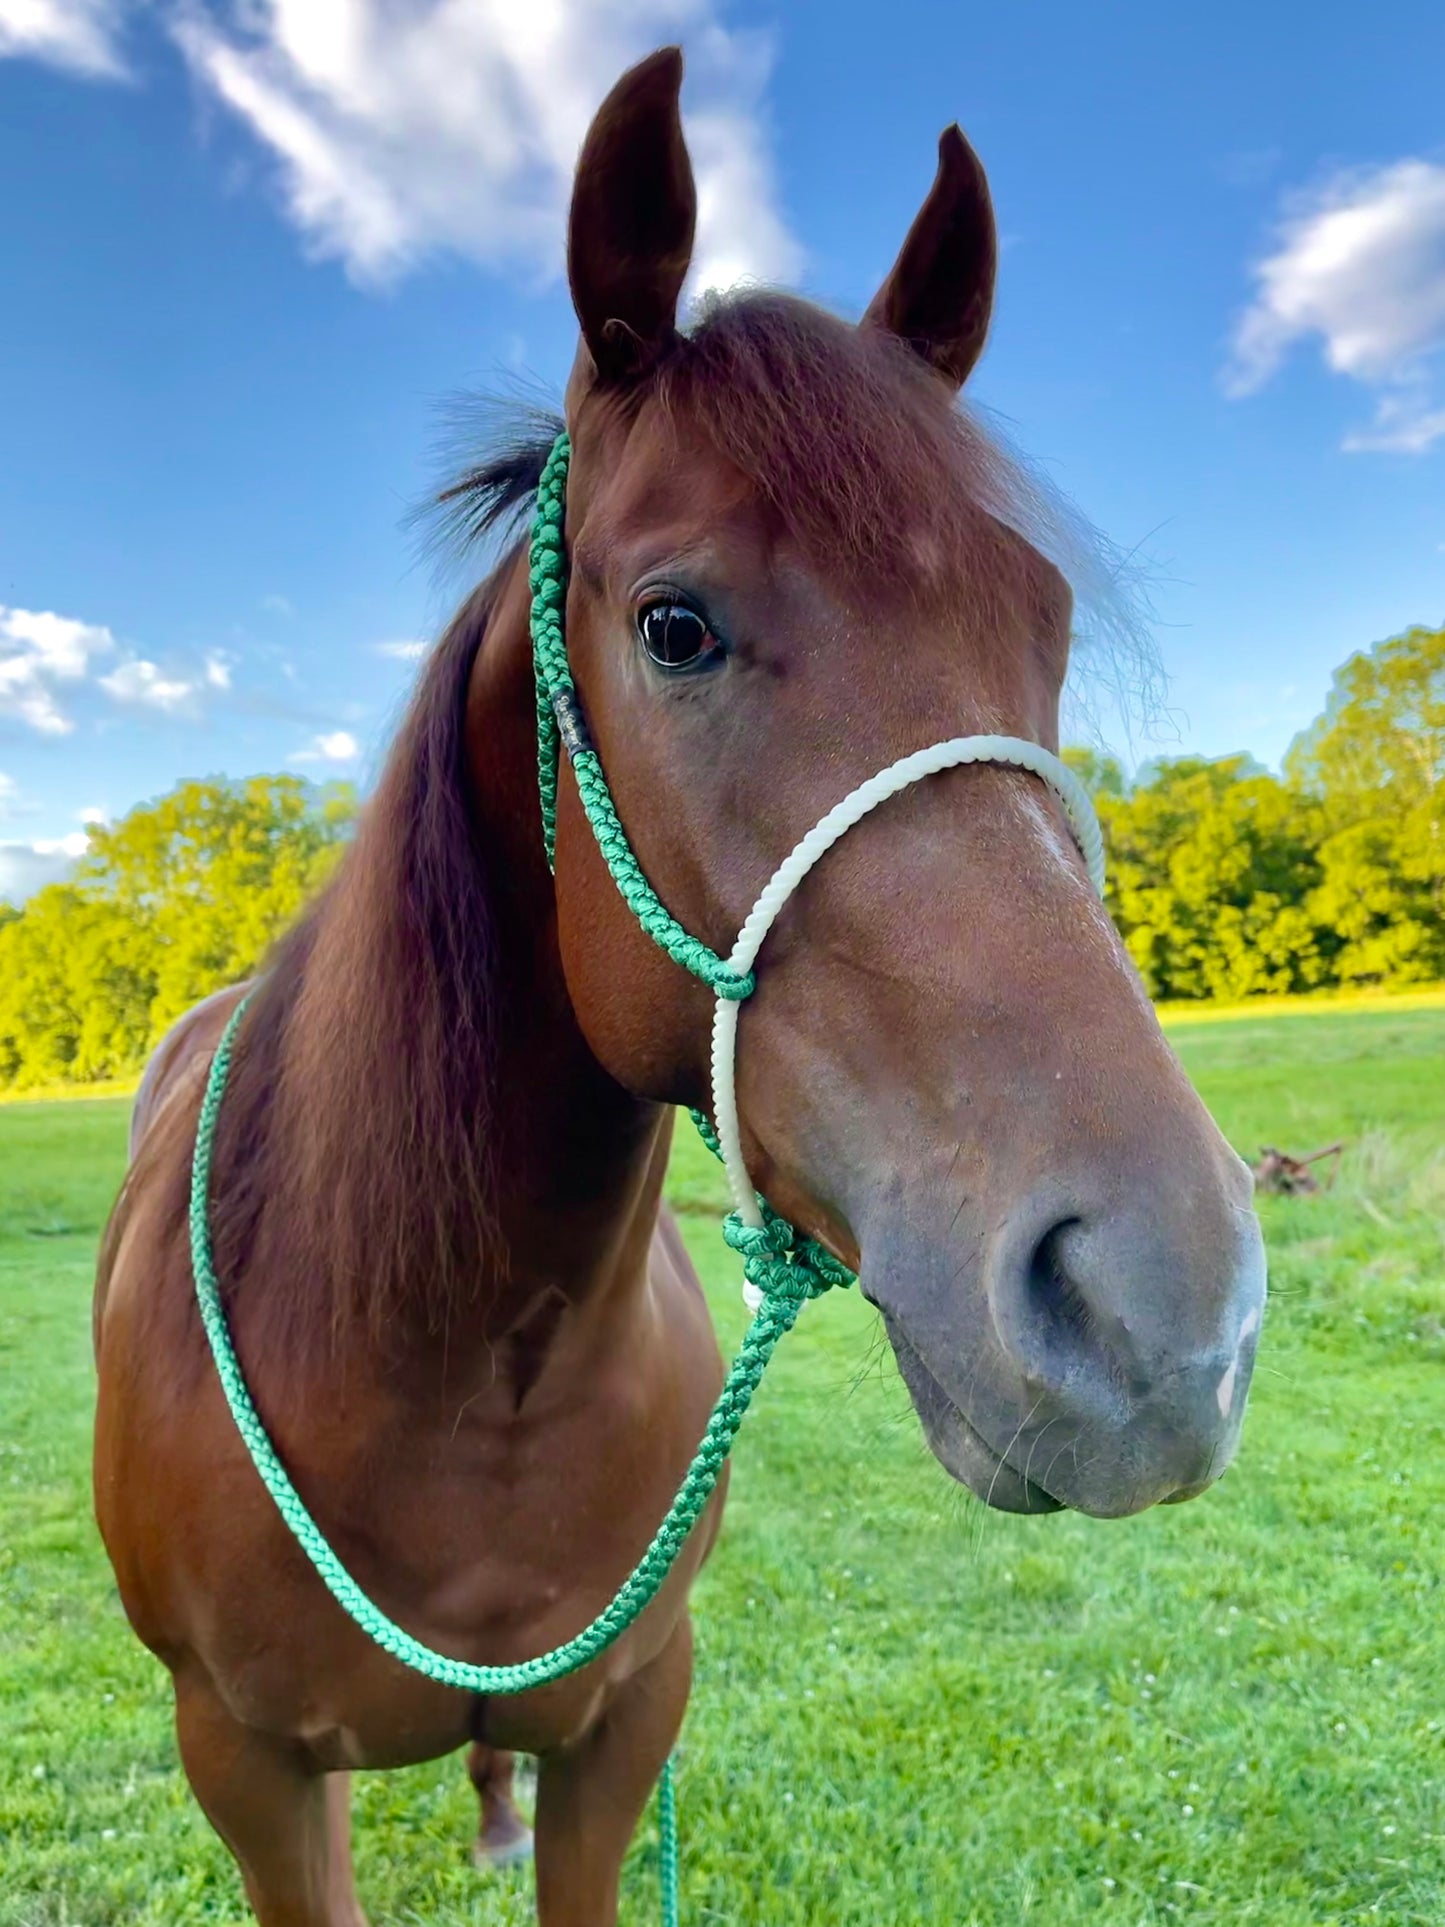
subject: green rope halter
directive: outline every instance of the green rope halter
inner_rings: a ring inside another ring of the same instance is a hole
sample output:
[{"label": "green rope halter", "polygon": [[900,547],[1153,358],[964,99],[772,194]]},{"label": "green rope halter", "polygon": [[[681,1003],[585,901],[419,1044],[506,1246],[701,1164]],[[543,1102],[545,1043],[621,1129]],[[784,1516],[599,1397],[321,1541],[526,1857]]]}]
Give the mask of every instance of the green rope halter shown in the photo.
[{"label": "green rope halter", "polygon": [[570,454],[569,437],[558,435],[541,475],[530,552],[531,626],[537,698],[539,779],[544,841],[549,867],[554,861],[559,744],[565,737],[583,806],[607,865],[622,895],[644,930],[679,964],[726,998],[744,999],[752,992],[755,979],[734,973],[707,945],[690,935],[663,906],[644,875],[621,824],[599,758],[587,738],[566,653],[564,631],[567,561],[564,538],[565,493]]}]

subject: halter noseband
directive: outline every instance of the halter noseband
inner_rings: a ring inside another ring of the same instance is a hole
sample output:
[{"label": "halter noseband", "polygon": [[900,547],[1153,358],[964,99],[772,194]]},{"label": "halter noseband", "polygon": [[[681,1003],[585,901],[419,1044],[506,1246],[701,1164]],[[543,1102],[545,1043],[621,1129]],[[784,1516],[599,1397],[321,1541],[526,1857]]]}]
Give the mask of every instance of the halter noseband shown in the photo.
[{"label": "halter noseband", "polygon": [[763,1273],[779,1261],[820,1272],[819,1284],[842,1282],[843,1267],[773,1214],[751,1184],[743,1154],[736,1095],[736,1050],[740,1006],[755,987],[753,964],[780,910],[816,863],[851,828],[880,804],[925,777],[963,764],[988,763],[1017,767],[1038,776],[1061,803],[1095,889],[1103,895],[1104,851],[1098,819],[1083,785],[1059,758],[1031,740],[990,734],[955,737],[905,756],[862,783],[833,806],[780,864],[752,907],[726,960],[681,927],[656,897],[627,839],[586,725],[567,658],[564,627],[567,565],[564,531],[570,440],[564,431],[555,441],[541,476],[530,553],[531,621],[537,694],[539,787],[548,862],[554,858],[559,743],[567,751],[587,816],[610,872],[643,928],[675,961],[709,984],[716,994],[711,1053],[712,1121],[693,1113],[702,1134],[723,1159],[736,1209],[724,1233],[744,1253],[748,1300],[755,1310],[769,1284]]}]

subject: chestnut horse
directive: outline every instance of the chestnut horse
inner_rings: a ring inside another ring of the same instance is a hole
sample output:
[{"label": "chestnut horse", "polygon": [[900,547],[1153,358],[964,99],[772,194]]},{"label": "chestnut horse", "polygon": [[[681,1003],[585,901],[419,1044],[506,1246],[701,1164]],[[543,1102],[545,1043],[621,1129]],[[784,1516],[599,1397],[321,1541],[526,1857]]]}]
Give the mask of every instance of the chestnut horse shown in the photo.
[{"label": "chestnut horse", "polygon": [[[272,958],[245,1017],[214,1147],[212,1242],[237,1350],[263,1419],[304,1498],[356,1580],[417,1639],[474,1662],[519,1662],[565,1641],[605,1605],[672,1500],[722,1378],[699,1284],[661,1199],[675,1106],[705,1104],[711,995],[643,934],[607,872],[567,772],[559,794],[554,878],[542,851],[526,558],[514,547],[436,646],[356,840],[329,889]],[[642,868],[680,923],[723,954],[778,857],[859,779],[942,735],[1003,730],[1053,748],[1072,617],[1063,575],[1005,516],[1006,463],[954,402],[986,339],[996,238],[984,173],[956,127],[896,264],[858,327],[790,298],[736,295],[677,331],[696,205],[678,111],[681,57],[666,50],[627,74],[598,113],[577,164],[567,265],[582,340],[568,390],[568,647],[589,723]],[[1023,771],[982,765],[929,778],[869,817],[810,876],[770,936],[741,1029],[738,1093],[750,1172],[773,1204],[861,1272],[938,1459],[995,1507],[1117,1516],[1200,1492],[1229,1464],[1241,1422],[1264,1287],[1249,1181],[1174,1060],[1047,789]],[[490,1846],[521,1832],[508,1793],[509,1749],[537,1755],[536,1894],[544,1927],[613,1923],[621,1859],[682,1722],[692,1665],[687,1592],[719,1529],[721,1487],[656,1602],[585,1671],[515,1698],[478,1698],[407,1672],[342,1615],[289,1535],[229,1418],[196,1309],[186,1234],[188,1173],[204,1071],[239,989],[203,1004],[162,1045],[137,1104],[134,1160],[107,1234],[97,1292],[96,1509],[132,1626],[172,1672],[181,1756],[197,1798],[234,1853],[264,1927],[358,1927],[347,1832],[347,1769],[421,1762],[468,1745]],[[552,430],[471,474],[457,506],[477,529],[526,509]]]}]

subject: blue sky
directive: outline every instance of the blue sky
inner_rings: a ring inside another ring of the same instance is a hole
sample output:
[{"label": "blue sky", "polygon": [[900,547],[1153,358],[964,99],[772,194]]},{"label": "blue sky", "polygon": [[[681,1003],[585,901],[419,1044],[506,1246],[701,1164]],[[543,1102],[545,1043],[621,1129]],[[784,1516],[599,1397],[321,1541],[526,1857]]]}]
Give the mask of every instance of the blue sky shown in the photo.
[{"label": "blue sky", "polygon": [[690,51],[686,110],[704,194],[703,277],[757,273],[856,313],[889,263],[931,177],[938,129],[958,118],[990,170],[1005,247],[994,335],[970,392],[1150,577],[1170,702],[1133,753],[1248,750],[1273,763],[1322,703],[1332,669],[1356,647],[1445,613],[1445,13],[1424,1],[1322,12],[1295,0],[1189,9],[1137,4],[995,6],[807,0],[508,0],[0,0],[0,252],[5,284],[0,383],[0,893],[16,895],[64,865],[86,812],[116,815],[185,775],[283,769],[366,779],[414,673],[413,646],[435,632],[461,584],[437,585],[402,522],[436,470],[440,403],[519,374],[555,392],[570,362],[574,331],[559,262],[568,169],[590,110],[629,59],[675,37]]}]

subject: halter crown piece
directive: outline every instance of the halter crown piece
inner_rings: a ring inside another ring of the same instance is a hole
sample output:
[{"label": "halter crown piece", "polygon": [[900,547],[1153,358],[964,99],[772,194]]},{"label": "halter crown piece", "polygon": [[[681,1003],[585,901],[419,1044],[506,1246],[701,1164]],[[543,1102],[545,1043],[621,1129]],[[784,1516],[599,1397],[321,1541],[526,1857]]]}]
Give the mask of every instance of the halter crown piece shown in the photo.
[{"label": "halter crown piece", "polygon": [[[1035,773],[1060,800],[1096,889],[1103,888],[1103,841],[1092,806],[1080,783],[1059,759],[1033,742],[995,734],[951,738],[898,760],[842,798],[795,846],[763,889],[725,960],[683,928],[656,897],[631,848],[590,740],[568,662],[563,631],[567,573],[564,529],[569,440],[557,436],[541,477],[529,558],[542,822],[549,865],[554,855],[559,749],[565,746],[588,820],[619,890],[644,929],[675,961],[708,984],[716,994],[711,1056],[713,1119],[692,1113],[704,1138],[724,1163],[736,1207],[724,1223],[724,1238],[744,1258],[745,1293],[754,1315],[676,1498],[645,1552],[607,1607],[574,1638],[535,1659],[501,1667],[460,1660],[426,1647],[380,1610],[345,1570],[284,1468],[254,1405],[232,1341],[211,1245],[208,1209],[215,1133],[234,1048],[250,996],[238,1003],[216,1048],[198,1116],[190,1195],[189,1235],[198,1308],[229,1409],[260,1477],[294,1536],[337,1603],[384,1651],[431,1680],[477,1695],[514,1695],[560,1679],[590,1663],[612,1644],[655,1598],[707,1503],[771,1354],[807,1299],[855,1280],[844,1264],[772,1211],[752,1187],[742,1152],[734,1082],[739,1008],[754,989],[753,964],[780,910],[820,858],[854,825],[884,801],[928,775],[971,762],[1009,765]],[[664,1927],[677,1927],[678,1909],[675,1807],[670,1761],[661,1778],[659,1803]]]}]

